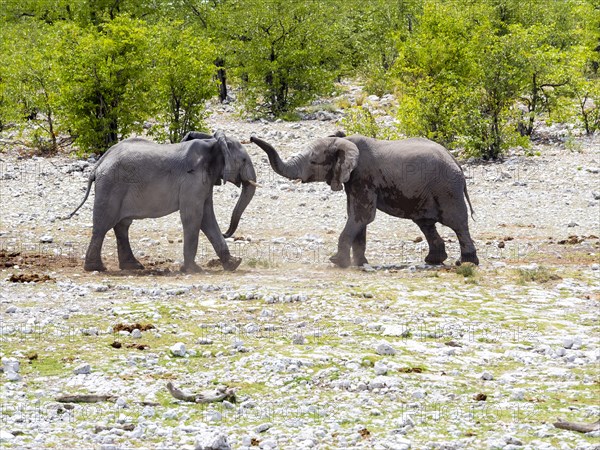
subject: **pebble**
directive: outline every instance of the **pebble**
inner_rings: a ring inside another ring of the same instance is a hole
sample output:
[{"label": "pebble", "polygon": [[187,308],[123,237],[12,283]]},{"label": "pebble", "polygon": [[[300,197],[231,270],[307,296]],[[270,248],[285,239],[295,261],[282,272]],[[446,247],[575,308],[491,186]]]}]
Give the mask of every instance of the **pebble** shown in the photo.
[{"label": "pebble", "polygon": [[494,378],[492,374],[488,372],[483,372],[480,378],[487,381],[493,380]]},{"label": "pebble", "polygon": [[135,339],[138,339],[142,337],[142,333],[139,329],[135,328],[136,329],[133,329],[131,333],[131,337]]},{"label": "pebble", "polygon": [[224,433],[211,431],[206,431],[197,436],[195,440],[195,450],[231,450],[231,447],[228,441],[228,437]]},{"label": "pebble", "polygon": [[45,235],[41,237],[40,240],[41,243],[52,243],[53,241],[53,237],[49,235]]},{"label": "pebble", "polygon": [[388,366],[384,363],[380,361],[376,361],[374,365],[375,374],[378,375],[386,375],[388,371]]},{"label": "pebble", "polygon": [[72,372],[76,375],[83,375],[90,374],[91,372],[91,368],[90,364],[85,363],[76,367]]},{"label": "pebble", "polygon": [[15,313],[19,310],[18,309],[16,306],[12,305],[5,310],[5,313],[10,314]]},{"label": "pebble", "polygon": [[390,344],[386,342],[381,342],[383,343],[378,344],[376,348],[376,353],[380,355],[395,355],[396,351]]},{"label": "pebble", "polygon": [[15,437],[13,434],[5,430],[1,429],[0,430],[0,442],[7,442],[12,441]]},{"label": "pebble", "polygon": [[294,334],[292,341],[294,345],[302,345],[306,343],[306,338],[301,334]]},{"label": "pebble", "polygon": [[272,427],[272,423],[263,423],[255,428],[255,432],[258,433],[262,433],[266,431]]},{"label": "pebble", "polygon": [[184,357],[186,353],[186,347],[182,342],[178,342],[170,347],[170,351],[173,356],[180,357]]},{"label": "pebble", "polygon": [[2,365],[5,372],[7,371],[11,371],[17,373],[20,371],[20,362],[15,358],[11,358],[3,357],[2,360]]}]

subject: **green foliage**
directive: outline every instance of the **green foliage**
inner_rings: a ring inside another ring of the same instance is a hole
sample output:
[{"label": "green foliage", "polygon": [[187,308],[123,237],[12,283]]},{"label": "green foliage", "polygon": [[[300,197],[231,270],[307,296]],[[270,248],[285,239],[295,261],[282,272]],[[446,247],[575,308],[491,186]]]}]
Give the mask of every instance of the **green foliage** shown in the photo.
[{"label": "green foliage", "polygon": [[397,137],[397,133],[391,129],[380,125],[371,111],[366,106],[357,106],[349,109],[341,122],[347,134],[359,134],[378,139],[393,139]]},{"label": "green foliage", "polygon": [[[154,36],[152,48],[156,48],[154,72],[156,81],[154,91],[157,103],[157,118],[161,124],[152,131],[161,140],[167,140],[178,143],[189,130],[206,130],[204,108],[205,102],[216,94],[217,86],[213,78],[217,69],[213,62],[216,58],[216,48],[209,40],[198,36],[197,30],[184,27],[182,23],[162,23],[154,27]],[[163,122],[167,124],[168,130],[164,131]]]},{"label": "green foliage", "polygon": [[147,56],[148,30],[143,22],[126,17],[119,17],[99,28],[89,27],[84,29],[71,27],[66,27],[64,44],[68,51],[64,56],[63,93],[65,120],[77,138],[77,143],[85,150],[102,152],[134,131],[141,131],[141,120],[148,116],[152,106],[149,85],[149,77],[145,76],[148,72],[149,62]]},{"label": "green foliage", "polygon": [[230,21],[235,24],[235,30],[227,30],[236,36],[229,42],[232,54],[230,59],[242,89],[242,98],[246,111],[252,114],[268,113],[278,116],[306,104],[317,97],[330,92],[333,87],[335,61],[337,54],[336,50],[340,44],[329,31],[327,18],[333,15],[332,4],[326,1],[302,2],[288,2],[284,0],[268,1],[255,0],[237,3],[231,3],[226,13]]}]

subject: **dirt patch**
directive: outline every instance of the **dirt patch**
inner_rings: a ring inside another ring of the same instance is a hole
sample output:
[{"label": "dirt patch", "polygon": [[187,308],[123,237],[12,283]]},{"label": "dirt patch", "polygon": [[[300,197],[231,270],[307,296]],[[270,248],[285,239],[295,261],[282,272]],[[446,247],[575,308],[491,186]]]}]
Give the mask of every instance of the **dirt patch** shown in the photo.
[{"label": "dirt patch", "polygon": [[36,283],[50,281],[54,281],[50,276],[46,275],[41,275],[34,273],[22,273],[20,274],[12,274],[8,281],[12,282],[25,283],[32,282]]},{"label": "dirt patch", "polygon": [[12,252],[4,250],[0,250],[0,267],[11,267],[18,266],[22,268],[54,269],[61,268],[72,268],[80,266],[82,264],[76,256],[64,255],[55,255],[51,253],[32,253]]},{"label": "dirt patch", "polygon": [[139,323],[127,324],[120,323],[113,326],[113,332],[126,331],[131,333],[134,329],[138,329],[141,331],[147,331],[153,329],[155,329],[155,326],[150,323],[142,324]]}]

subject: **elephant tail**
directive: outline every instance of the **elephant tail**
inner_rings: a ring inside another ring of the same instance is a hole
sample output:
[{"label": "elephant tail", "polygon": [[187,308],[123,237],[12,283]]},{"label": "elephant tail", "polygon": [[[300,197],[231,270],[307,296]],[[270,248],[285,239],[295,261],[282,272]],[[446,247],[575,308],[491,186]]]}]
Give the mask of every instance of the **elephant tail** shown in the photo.
[{"label": "elephant tail", "polygon": [[73,217],[78,210],[83,206],[87,199],[91,190],[92,183],[95,181],[96,176],[95,169],[90,175],[88,179],[88,183],[86,192],[84,197],[82,201],[76,209],[70,214],[66,216],[59,218],[62,220],[67,220]]},{"label": "elephant tail", "polygon": [[467,189],[466,183],[465,181],[464,188],[464,194],[468,203],[470,209],[472,221],[473,219],[475,222],[474,215],[474,211],[469,197]]}]

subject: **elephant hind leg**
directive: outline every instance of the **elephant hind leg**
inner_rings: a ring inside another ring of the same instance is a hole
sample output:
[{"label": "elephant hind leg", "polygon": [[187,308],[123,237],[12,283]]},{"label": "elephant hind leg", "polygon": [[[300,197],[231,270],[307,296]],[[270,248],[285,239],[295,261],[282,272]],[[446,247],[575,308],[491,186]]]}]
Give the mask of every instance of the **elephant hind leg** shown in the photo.
[{"label": "elephant hind leg", "polygon": [[365,225],[359,232],[356,236],[352,244],[352,257],[353,265],[358,266],[362,266],[369,263],[365,256],[366,244],[366,231],[367,227]]},{"label": "elephant hind leg", "polygon": [[460,263],[469,262],[479,266],[479,261],[474,244],[470,235],[469,231],[468,226],[464,225],[464,226],[455,227],[451,227],[456,234],[459,241],[461,252],[461,256]]},{"label": "elephant hind leg", "polygon": [[437,231],[436,226],[436,221],[432,219],[420,219],[415,221],[426,238],[429,248],[429,252],[424,261],[429,264],[442,264],[447,258],[447,254],[445,250],[445,245],[443,240]]},{"label": "elephant hind leg", "polygon": [[117,246],[119,262],[119,268],[122,270],[133,270],[142,269],[145,267],[134,257],[129,240],[129,228],[132,222],[132,219],[124,219],[114,226],[114,230],[117,241]]}]

